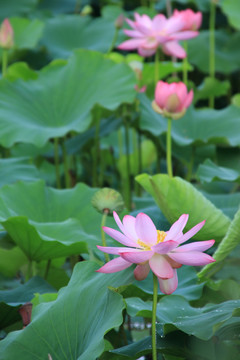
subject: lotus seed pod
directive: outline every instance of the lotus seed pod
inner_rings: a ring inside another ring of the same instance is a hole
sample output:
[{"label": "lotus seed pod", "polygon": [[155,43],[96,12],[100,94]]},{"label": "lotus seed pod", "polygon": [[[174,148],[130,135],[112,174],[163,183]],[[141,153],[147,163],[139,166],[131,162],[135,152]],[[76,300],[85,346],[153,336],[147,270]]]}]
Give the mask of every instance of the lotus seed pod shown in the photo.
[{"label": "lotus seed pod", "polygon": [[109,188],[103,188],[95,193],[93,197],[91,202],[93,206],[98,212],[102,213],[107,212],[105,213],[112,214],[114,210],[115,211],[119,213],[120,212],[124,209],[124,202],[122,197],[120,193],[113,189]]}]

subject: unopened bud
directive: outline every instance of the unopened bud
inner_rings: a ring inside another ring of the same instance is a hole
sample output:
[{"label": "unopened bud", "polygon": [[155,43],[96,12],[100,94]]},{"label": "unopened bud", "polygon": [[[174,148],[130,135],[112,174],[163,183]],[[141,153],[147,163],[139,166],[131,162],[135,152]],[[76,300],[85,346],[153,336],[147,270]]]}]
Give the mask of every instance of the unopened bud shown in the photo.
[{"label": "unopened bud", "polygon": [[89,5],[85,5],[82,10],[80,14],[82,16],[87,16],[91,14],[93,10],[91,6]]},{"label": "unopened bud", "polygon": [[9,49],[13,47],[14,46],[14,42],[13,37],[14,39],[14,34],[13,29],[8,19],[5,19],[2,23],[0,29],[0,47],[4,48],[5,49]]},{"label": "unopened bud", "polygon": [[114,24],[115,24],[116,29],[121,29],[123,25],[124,21],[124,15],[122,14],[120,14],[117,19],[116,19]]},{"label": "unopened bud", "polygon": [[98,212],[103,213],[111,214],[114,212],[112,211],[121,212],[124,208],[124,202],[122,197],[120,193],[113,189],[109,188],[103,188],[95,193],[93,197],[91,202],[93,206]]},{"label": "unopened bud", "polygon": [[26,327],[31,321],[32,308],[32,304],[33,303],[27,302],[18,309],[18,311],[20,314],[22,318],[23,326]]}]

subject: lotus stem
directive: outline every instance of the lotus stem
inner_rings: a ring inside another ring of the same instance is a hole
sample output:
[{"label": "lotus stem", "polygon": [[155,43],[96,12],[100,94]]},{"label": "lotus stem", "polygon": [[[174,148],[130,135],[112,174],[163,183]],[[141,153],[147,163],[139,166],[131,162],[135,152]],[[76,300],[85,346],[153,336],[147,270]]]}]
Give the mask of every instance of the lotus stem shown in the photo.
[{"label": "lotus stem", "polygon": [[100,158],[100,108],[97,108],[96,115],[96,119],[95,117],[96,122],[95,135],[94,143],[93,156],[93,187],[97,187],[98,185],[98,173],[97,168],[98,170],[98,165]]},{"label": "lotus stem", "polygon": [[71,187],[70,180],[69,172],[68,159],[65,143],[63,138],[61,144],[61,145],[63,157],[64,167],[65,184],[66,189]]},{"label": "lotus stem", "polygon": [[169,177],[173,177],[172,166],[172,158],[171,151],[172,153],[171,146],[171,127],[172,119],[170,118],[168,118],[168,122],[167,137],[167,169]]},{"label": "lotus stem", "polygon": [[[209,56],[209,74],[212,79],[216,78],[215,77],[215,31],[216,11],[216,6],[214,2],[215,1],[211,1],[210,9],[210,13],[209,30],[210,31],[209,36],[209,49],[210,47]],[[210,96],[209,99],[209,106],[212,108],[214,108],[214,100],[215,102],[214,96]]]},{"label": "lotus stem", "polygon": [[[102,244],[105,248],[107,246],[106,242],[105,233],[102,228],[103,228],[104,225],[105,227],[106,220],[109,213],[109,210],[107,209],[105,210],[104,210],[101,223],[101,232]],[[105,259],[107,263],[110,260],[109,255],[110,254],[104,253]]]},{"label": "lotus stem", "polygon": [[115,46],[118,36],[118,32],[119,32],[118,28],[115,28],[114,36],[111,44],[107,52],[107,54],[111,53]]},{"label": "lotus stem", "polygon": [[7,72],[8,60],[8,50],[4,49],[2,53],[2,77],[5,77]]},{"label": "lotus stem", "polygon": [[127,109],[125,108],[124,114],[123,119],[124,117],[125,138],[126,159],[126,180],[123,185],[125,190],[125,200],[127,209],[130,210],[131,208],[131,178],[130,159],[129,140],[129,121],[127,113]]},{"label": "lotus stem", "polygon": [[[183,81],[187,87],[188,85],[188,62],[187,55],[186,56],[183,60]],[[187,45],[187,41],[184,41],[184,48],[186,52],[186,54],[187,54],[187,50],[188,46]]]},{"label": "lotus stem", "polygon": [[156,339],[156,316],[157,304],[158,286],[158,281],[157,277],[153,272],[153,295],[152,314],[152,358],[153,360],[157,360],[157,356]]},{"label": "lotus stem", "polygon": [[166,0],[166,8],[167,16],[170,17],[171,17],[172,13],[172,7],[171,0]]},{"label": "lotus stem", "polygon": [[51,260],[50,258],[47,262],[45,271],[44,275],[44,279],[46,280],[51,266]]},{"label": "lotus stem", "polygon": [[59,162],[60,164],[59,157],[59,149],[58,138],[54,138],[54,156],[55,168],[56,180],[56,184],[58,189],[61,189],[60,170]]},{"label": "lotus stem", "polygon": [[159,64],[160,50],[158,47],[155,54],[155,85],[156,85],[159,79]]}]

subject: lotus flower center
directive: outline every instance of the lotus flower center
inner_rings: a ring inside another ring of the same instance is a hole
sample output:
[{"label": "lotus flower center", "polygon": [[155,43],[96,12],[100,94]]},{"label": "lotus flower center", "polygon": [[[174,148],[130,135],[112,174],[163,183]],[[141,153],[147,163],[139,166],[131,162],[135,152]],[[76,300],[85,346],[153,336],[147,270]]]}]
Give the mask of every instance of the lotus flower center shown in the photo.
[{"label": "lotus flower center", "polygon": [[167,235],[168,234],[163,231],[157,230],[157,243],[163,242],[165,238]]},{"label": "lotus flower center", "polygon": [[[167,235],[168,234],[163,231],[157,230],[157,244],[164,241],[164,240]],[[144,251],[148,251],[151,250],[151,246],[148,244],[147,244],[139,239],[138,238],[137,244],[141,246],[141,247]]]}]

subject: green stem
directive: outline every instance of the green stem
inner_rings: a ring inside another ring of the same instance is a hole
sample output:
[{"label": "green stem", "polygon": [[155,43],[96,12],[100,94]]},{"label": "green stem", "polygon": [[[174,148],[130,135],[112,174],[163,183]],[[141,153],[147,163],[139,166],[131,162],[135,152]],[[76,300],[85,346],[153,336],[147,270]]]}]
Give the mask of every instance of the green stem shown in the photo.
[{"label": "green stem", "polygon": [[8,50],[4,49],[2,53],[2,77],[5,77],[6,75],[8,63]]},{"label": "green stem", "polygon": [[27,275],[27,281],[32,278],[33,274],[33,265],[32,260],[29,260],[28,264]]},{"label": "green stem", "polygon": [[124,186],[126,199],[126,206],[128,210],[131,210],[131,179],[130,160],[129,140],[129,123],[127,114],[125,109],[124,119],[125,137],[126,158],[126,178],[124,182]]},{"label": "green stem", "polygon": [[[105,248],[107,246],[106,242],[105,233],[102,228],[104,225],[105,227],[106,220],[109,213],[110,212],[106,209],[103,213],[101,224],[101,233],[102,243]],[[104,253],[105,259],[107,263],[110,260],[109,255],[110,254]]]},{"label": "green stem", "polygon": [[51,260],[50,258],[47,262],[47,263],[44,275],[44,279],[46,280],[51,266]]},{"label": "green stem", "polygon": [[172,13],[172,7],[171,0],[166,0],[166,8],[167,16],[170,17],[171,17]]},{"label": "green stem", "polygon": [[[188,85],[188,64],[187,55],[186,56],[183,60],[183,81],[187,87]],[[186,55],[187,53],[187,41],[184,41],[184,48],[186,52]]]},{"label": "green stem", "polygon": [[171,122],[172,122],[171,118],[168,118],[168,122],[167,137],[167,169],[169,177],[173,177],[172,168],[172,163],[171,146]]},{"label": "green stem", "polygon": [[66,148],[64,141],[64,139],[62,139],[61,145],[63,158],[64,166],[65,185],[66,188],[70,188],[71,187],[70,180],[68,164],[68,158]]},{"label": "green stem", "polygon": [[111,44],[108,50],[107,54],[112,53],[110,52],[114,49],[118,36],[118,31],[119,31],[117,27],[116,26],[113,39]]},{"label": "green stem", "polygon": [[93,158],[93,187],[97,187],[98,185],[98,165],[100,158],[100,108],[96,109],[96,114],[95,121],[96,119],[95,137],[94,141]]},{"label": "green stem", "polygon": [[[216,10],[216,6],[213,0],[211,1],[210,12],[209,31],[210,31],[209,36],[209,45],[210,49],[209,54],[209,74],[212,79],[216,78],[215,77],[215,30]],[[214,108],[214,96],[210,96],[209,99],[209,106],[212,108]]]},{"label": "green stem", "polygon": [[152,314],[152,360],[157,360],[157,356],[156,339],[156,314],[157,304],[158,286],[158,281],[157,277],[153,272],[153,295]]},{"label": "green stem", "polygon": [[156,85],[159,79],[159,64],[160,50],[158,47],[155,54],[155,85]]},{"label": "green stem", "polygon": [[57,188],[60,189],[61,187],[60,173],[60,169],[59,162],[60,164],[59,157],[59,151],[58,142],[58,138],[54,138],[54,156],[55,168],[56,180]]}]

